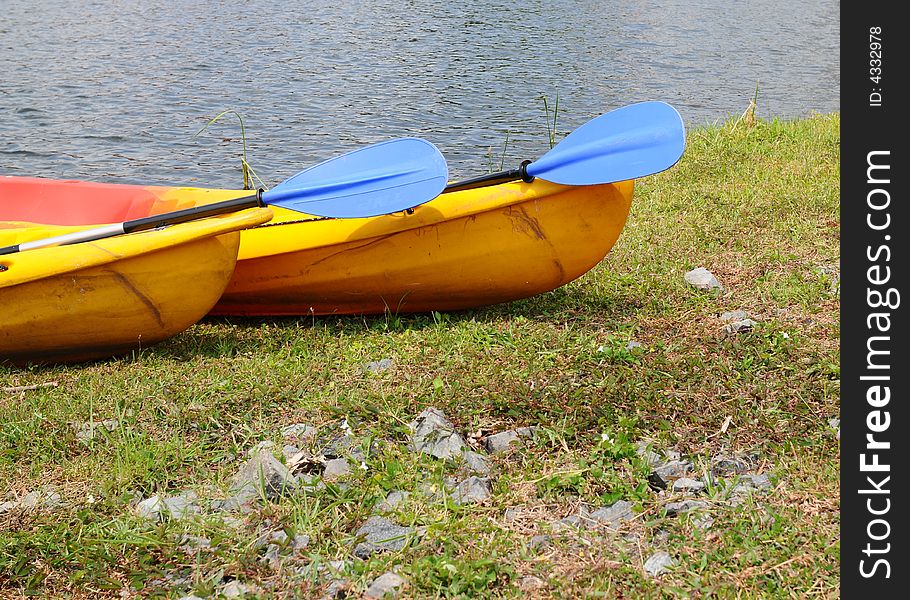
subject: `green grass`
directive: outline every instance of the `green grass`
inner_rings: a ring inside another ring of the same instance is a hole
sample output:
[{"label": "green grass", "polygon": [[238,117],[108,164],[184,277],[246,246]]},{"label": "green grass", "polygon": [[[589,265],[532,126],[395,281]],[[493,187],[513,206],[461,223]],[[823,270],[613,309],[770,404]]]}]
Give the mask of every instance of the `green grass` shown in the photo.
[{"label": "green grass", "polygon": [[[733,122],[689,131],[686,155],[672,170],[638,181],[630,220],[612,253],[586,276],[553,292],[515,303],[460,313],[312,319],[210,319],[136,356],[73,367],[0,369],[0,386],[58,382],[58,386],[0,395],[0,498],[53,485],[67,505],[49,513],[0,513],[0,596],[119,597],[121,586],[134,585],[149,597],[212,593],[224,576],[258,586],[260,597],[313,597],[325,587],[316,569],[330,560],[348,558],[346,577],[357,594],[376,576],[395,567],[410,583],[405,595],[417,597],[771,597],[836,596],[839,589],[839,444],[827,421],[839,414],[839,301],[830,268],[839,264],[839,114],[788,122],[759,120],[751,128]],[[366,472],[357,468],[351,484],[263,505],[237,523],[218,514],[156,524],[135,517],[131,500],[188,489],[211,495],[221,493],[248,449],[264,439],[281,443],[280,427],[302,421],[333,432],[345,418],[359,439],[373,441]],[[700,530],[685,515],[665,518],[633,444],[645,438],[689,456],[700,469],[719,452],[756,452],[776,483],[775,492],[737,507],[709,496],[712,527]],[[423,483],[441,487],[454,468],[406,449],[408,423],[426,406],[440,407],[465,436],[533,425],[542,427],[538,440],[494,461],[497,471],[490,502],[463,507],[417,493]],[[582,501],[598,505],[622,498],[634,502],[638,516],[615,537],[559,540],[539,554],[525,545],[546,523],[570,515]],[[412,491],[411,499],[395,511],[396,522],[428,528],[401,551],[350,560],[351,538],[377,502],[393,489]],[[265,527],[312,537],[295,573],[276,573],[261,563],[254,542]],[[720,295],[699,293],[685,284],[682,274],[698,265],[710,269],[726,287]],[[751,333],[727,336],[717,315],[736,308],[748,311],[759,323]],[[653,549],[666,549],[679,563],[658,581],[643,576],[642,564]],[[81,442],[72,424],[116,418],[118,427]],[[208,537],[211,546],[193,553],[180,544],[184,534]],[[363,374],[362,363],[393,357],[392,370]],[[182,588],[153,583],[164,576],[187,578]]]}]

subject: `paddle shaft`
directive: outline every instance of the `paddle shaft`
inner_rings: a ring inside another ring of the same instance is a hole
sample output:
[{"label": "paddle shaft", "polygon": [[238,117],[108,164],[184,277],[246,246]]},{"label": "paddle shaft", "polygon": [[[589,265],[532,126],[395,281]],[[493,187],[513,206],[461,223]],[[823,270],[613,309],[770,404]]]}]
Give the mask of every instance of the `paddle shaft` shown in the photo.
[{"label": "paddle shaft", "polygon": [[152,229],[210,217],[245,209],[265,206],[260,191],[253,195],[181,210],[159,215],[154,215],[124,222],[71,233],[0,248],[0,255],[10,254],[26,250],[91,241],[108,237]]},{"label": "paddle shaft", "polygon": [[472,178],[447,185],[444,189],[444,193],[447,193],[497,185],[503,183],[519,180],[520,179],[530,184],[535,178],[527,173],[527,166],[532,162],[526,160],[520,165],[518,169],[510,170]]}]

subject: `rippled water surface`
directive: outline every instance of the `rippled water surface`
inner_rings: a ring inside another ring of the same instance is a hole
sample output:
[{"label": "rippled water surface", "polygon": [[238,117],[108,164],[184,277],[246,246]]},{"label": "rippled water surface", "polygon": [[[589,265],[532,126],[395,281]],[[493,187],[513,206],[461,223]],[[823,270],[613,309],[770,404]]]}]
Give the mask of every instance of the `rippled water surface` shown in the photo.
[{"label": "rippled water surface", "polygon": [[671,0],[611,2],[586,0],[437,2],[413,0],[203,2],[198,0],[86,2],[3,0],[0,16],[0,173],[119,182],[240,187],[241,136],[237,118],[226,118],[193,139],[211,117],[228,108],[244,115],[249,163],[269,186],[311,164],[365,144],[408,134],[432,140],[445,153],[453,177],[467,177],[541,156],[548,147],[543,97],[552,108],[559,96],[558,131],[560,135],[613,108],[642,100],[664,100],[677,107],[689,127],[743,113],[758,84],[758,116],[789,118],[839,109],[839,1],[820,0],[801,3],[779,0]]}]

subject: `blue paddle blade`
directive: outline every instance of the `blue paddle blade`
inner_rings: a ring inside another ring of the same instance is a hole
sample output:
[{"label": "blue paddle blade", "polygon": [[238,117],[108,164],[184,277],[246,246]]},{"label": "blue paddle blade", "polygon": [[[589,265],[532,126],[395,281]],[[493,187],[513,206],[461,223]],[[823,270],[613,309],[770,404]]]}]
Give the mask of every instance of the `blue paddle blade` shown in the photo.
[{"label": "blue paddle blade", "polygon": [[527,174],[552,182],[569,185],[590,185],[628,180],[653,174],[668,169],[678,161],[685,147],[685,132],[682,118],[674,108],[666,103],[653,101],[635,104],[614,110],[592,120],[575,130],[540,159],[528,165]]},{"label": "blue paddle blade", "polygon": [[447,184],[448,172],[444,158],[433,144],[419,138],[401,138],[368,146],[331,159],[304,170],[261,195],[265,203],[317,216],[340,218],[353,218],[383,215],[411,208],[435,198]]}]

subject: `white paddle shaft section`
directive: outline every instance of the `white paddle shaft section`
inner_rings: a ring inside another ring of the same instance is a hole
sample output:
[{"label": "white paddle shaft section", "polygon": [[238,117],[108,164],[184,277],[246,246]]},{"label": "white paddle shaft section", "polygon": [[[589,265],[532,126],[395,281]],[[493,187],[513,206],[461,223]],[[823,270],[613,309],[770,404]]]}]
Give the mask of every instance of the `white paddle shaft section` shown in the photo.
[{"label": "white paddle shaft section", "polygon": [[84,242],[119,235],[124,233],[123,223],[120,223],[66,234],[19,244],[19,251]]}]

